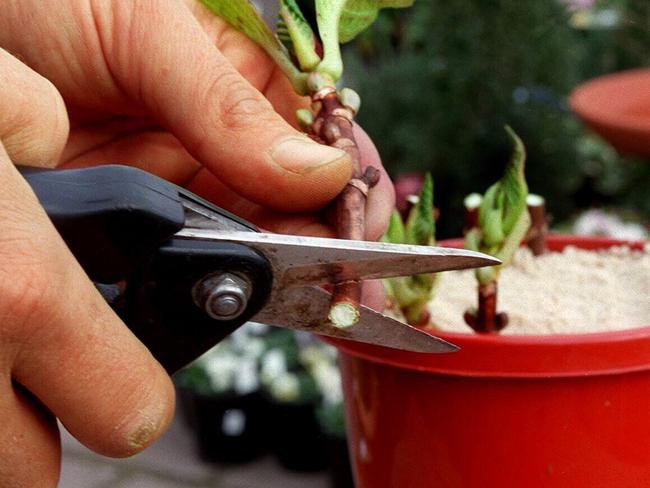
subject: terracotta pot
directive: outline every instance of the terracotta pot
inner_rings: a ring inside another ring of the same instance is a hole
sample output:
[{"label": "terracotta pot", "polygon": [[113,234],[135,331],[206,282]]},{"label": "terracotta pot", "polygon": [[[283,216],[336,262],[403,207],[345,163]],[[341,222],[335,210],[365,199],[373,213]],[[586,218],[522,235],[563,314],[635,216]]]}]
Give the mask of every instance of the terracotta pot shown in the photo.
[{"label": "terracotta pot", "polygon": [[650,157],[650,69],[637,69],[603,76],[579,85],[570,96],[569,102],[572,110],[591,128],[623,153]]},{"label": "terracotta pot", "polygon": [[[458,353],[439,355],[411,353],[339,340],[332,341],[340,350],[350,447],[358,488],[530,487],[631,487],[650,486],[650,327],[607,333],[546,336],[509,336],[442,333],[438,335],[462,347]],[[596,238],[549,237],[551,251],[572,244],[591,250],[620,242]]]}]

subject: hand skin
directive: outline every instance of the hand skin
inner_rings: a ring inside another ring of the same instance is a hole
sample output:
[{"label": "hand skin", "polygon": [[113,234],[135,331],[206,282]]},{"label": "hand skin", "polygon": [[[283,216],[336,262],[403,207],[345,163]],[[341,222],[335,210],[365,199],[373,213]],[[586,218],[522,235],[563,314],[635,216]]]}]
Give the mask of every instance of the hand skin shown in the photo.
[{"label": "hand skin", "polygon": [[[77,167],[115,162],[137,166],[167,178],[272,231],[310,235],[333,235],[319,210],[343,189],[352,169],[345,153],[315,144],[286,123],[306,101],[294,95],[287,81],[258,47],[193,1],[169,0],[4,0],[0,8],[0,420],[0,488],[55,487],[59,476],[60,448],[55,416],[78,440],[97,452],[117,457],[135,454],[161,435],[171,419],[174,403],[172,384],[163,369],[106,305],[58,235],[12,162],[37,166]],[[384,230],[395,197],[386,174],[368,201],[368,239],[376,239]],[[365,164],[381,165],[378,156],[366,134],[357,130]]]}]

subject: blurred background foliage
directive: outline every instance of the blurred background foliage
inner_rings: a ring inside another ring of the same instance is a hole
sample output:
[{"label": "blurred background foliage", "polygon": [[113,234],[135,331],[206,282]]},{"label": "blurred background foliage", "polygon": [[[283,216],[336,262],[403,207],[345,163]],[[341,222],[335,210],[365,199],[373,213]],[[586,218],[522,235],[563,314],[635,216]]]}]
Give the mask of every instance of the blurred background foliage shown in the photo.
[{"label": "blurred background foliage", "polygon": [[588,132],[567,107],[567,95],[581,82],[602,74],[650,64],[650,3],[646,0],[550,0],[536,1],[506,0],[418,0],[411,9],[383,11],[375,25],[345,49],[345,83],[360,92],[363,102],[358,119],[379,147],[384,163],[393,177],[412,171],[431,171],[436,181],[436,205],[442,211],[438,229],[440,238],[461,235],[463,197],[472,191],[483,192],[501,173],[511,149],[502,126],[509,123],[525,141],[528,152],[527,176],[531,191],[544,195],[555,222],[564,222],[579,211],[594,206],[617,207],[645,222],[650,214],[650,163],[618,155],[610,146]]}]

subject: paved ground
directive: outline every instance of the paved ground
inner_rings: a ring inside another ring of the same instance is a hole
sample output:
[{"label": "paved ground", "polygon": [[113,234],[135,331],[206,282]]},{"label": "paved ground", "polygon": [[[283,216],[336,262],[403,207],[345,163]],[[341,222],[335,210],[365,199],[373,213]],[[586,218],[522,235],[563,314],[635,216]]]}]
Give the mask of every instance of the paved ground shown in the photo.
[{"label": "paved ground", "polygon": [[62,475],[59,488],[245,488],[328,488],[329,484],[325,474],[300,474],[288,472],[278,465],[270,456],[246,465],[235,467],[219,467],[201,462],[196,455],[192,437],[178,415],[170,429],[161,440],[146,451],[132,458],[119,460],[108,459],[95,454],[83,447],[67,433],[63,433],[63,462]]}]

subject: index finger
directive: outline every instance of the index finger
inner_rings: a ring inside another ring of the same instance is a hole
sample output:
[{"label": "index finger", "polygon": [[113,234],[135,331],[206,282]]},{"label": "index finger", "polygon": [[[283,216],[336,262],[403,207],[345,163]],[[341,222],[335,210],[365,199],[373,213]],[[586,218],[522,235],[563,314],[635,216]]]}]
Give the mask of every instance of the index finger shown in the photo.
[{"label": "index finger", "polygon": [[[301,211],[321,207],[337,195],[347,182],[351,173],[351,161],[344,151],[318,144],[297,131],[278,115],[265,97],[248,82],[218,50],[184,5],[170,0],[144,0],[137,2],[108,2],[103,5],[112,11],[97,14],[98,31],[106,38],[105,45],[113,47],[105,53],[113,73],[125,90],[140,101],[181,140],[190,153],[200,161],[231,188],[252,201],[284,211]],[[110,25],[118,21],[126,25]],[[130,49],[137,44],[138,50]],[[128,62],[124,61],[126,51]]]}]

